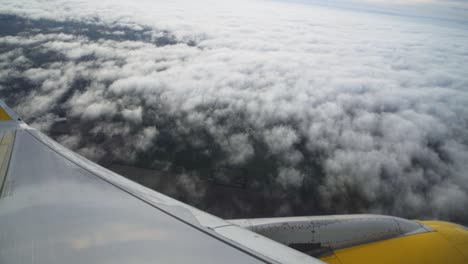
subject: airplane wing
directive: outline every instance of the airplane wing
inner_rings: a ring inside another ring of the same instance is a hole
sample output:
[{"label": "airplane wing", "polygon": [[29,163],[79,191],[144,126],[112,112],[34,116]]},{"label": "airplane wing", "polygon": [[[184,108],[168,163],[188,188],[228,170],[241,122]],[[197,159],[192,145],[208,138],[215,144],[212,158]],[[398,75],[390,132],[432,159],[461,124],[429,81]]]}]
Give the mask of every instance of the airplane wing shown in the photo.
[{"label": "airplane wing", "polygon": [[0,264],[107,263],[111,264],[130,263],[134,264],[147,263],[179,264],[192,263],[280,263],[303,264],[323,263],[338,264],[363,263],[468,263],[468,228],[456,224],[439,221],[414,221],[392,216],[372,215],[345,215],[252,219],[223,220],[135,183],[100,166],[63,147],[37,130],[28,126],[0,100]]},{"label": "airplane wing", "polygon": [[0,100],[0,263],[29,263],[33,264],[76,263],[205,263],[323,263],[321,261],[236,225],[201,211],[128,180],[94,163],[63,147],[37,130],[28,126]]}]

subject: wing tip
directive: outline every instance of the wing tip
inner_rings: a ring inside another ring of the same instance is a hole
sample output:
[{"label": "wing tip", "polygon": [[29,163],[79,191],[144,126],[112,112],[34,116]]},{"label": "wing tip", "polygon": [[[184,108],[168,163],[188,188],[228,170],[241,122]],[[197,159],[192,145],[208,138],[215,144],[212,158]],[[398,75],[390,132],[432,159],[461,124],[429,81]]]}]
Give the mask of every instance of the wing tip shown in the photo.
[{"label": "wing tip", "polygon": [[0,99],[0,122],[9,121],[14,121],[19,122],[17,121],[22,121],[21,118],[18,117],[12,109],[8,107],[4,101]]}]

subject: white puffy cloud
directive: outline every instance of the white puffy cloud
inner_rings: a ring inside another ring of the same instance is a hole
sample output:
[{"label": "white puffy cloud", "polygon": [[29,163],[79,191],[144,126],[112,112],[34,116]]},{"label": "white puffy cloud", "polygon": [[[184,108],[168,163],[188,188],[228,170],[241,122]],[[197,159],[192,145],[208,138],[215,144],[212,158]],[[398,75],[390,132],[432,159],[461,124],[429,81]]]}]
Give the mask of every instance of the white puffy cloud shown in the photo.
[{"label": "white puffy cloud", "polygon": [[[369,14],[358,14],[312,6],[269,1],[229,2],[205,0],[194,5],[188,1],[140,1],[137,5],[129,1],[85,1],[32,1],[4,1],[0,12],[20,15],[31,19],[42,18],[58,21],[70,20],[108,27],[124,26],[129,30],[148,29],[153,39],[170,35],[175,42],[167,46],[140,40],[93,39],[82,35],[34,33],[0,37],[0,44],[16,47],[0,55],[0,79],[5,80],[13,76],[27,78],[35,87],[13,107],[25,118],[33,118],[38,127],[48,129],[54,125],[55,115],[45,115],[58,107],[66,117],[93,126],[85,132],[74,126],[72,139],[61,138],[62,142],[90,158],[99,159],[110,153],[123,159],[135,160],[140,152],[161,151],[160,140],[171,136],[171,153],[196,148],[198,156],[207,155],[217,165],[241,166],[265,158],[273,168],[264,175],[283,188],[317,187],[317,194],[310,194],[331,211],[380,212],[416,217],[468,218],[464,210],[468,197],[467,172],[468,146],[468,30],[456,26],[432,24]],[[26,51],[32,47],[39,52],[50,52],[64,57],[38,67],[33,67]],[[115,141],[123,139],[124,143],[116,146]],[[457,205],[453,199],[462,200]]]},{"label": "white puffy cloud", "polygon": [[126,109],[122,110],[122,114],[125,119],[136,123],[141,123],[142,121],[142,108],[143,107],[139,106],[133,109]]},{"label": "white puffy cloud", "polygon": [[304,179],[305,175],[296,169],[292,168],[280,168],[279,171],[278,176],[276,179],[279,183],[279,184],[285,188],[292,187],[296,187],[296,188],[301,186]]},{"label": "white puffy cloud", "polygon": [[142,130],[140,134],[137,135],[136,141],[133,145],[139,150],[145,150],[152,146],[154,138],[157,136],[158,132],[156,128],[154,127],[147,127]]},{"label": "white puffy cloud", "polygon": [[270,150],[274,153],[279,153],[290,150],[293,146],[293,144],[297,143],[299,139],[295,131],[288,127],[283,126],[279,126],[265,132],[265,140]]}]

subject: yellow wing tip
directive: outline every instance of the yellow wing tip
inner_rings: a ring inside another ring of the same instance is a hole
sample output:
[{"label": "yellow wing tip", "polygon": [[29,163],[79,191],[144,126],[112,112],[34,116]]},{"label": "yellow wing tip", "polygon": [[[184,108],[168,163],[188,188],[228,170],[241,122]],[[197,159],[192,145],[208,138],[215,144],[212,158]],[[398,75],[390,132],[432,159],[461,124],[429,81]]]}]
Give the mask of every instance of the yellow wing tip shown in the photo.
[{"label": "yellow wing tip", "polygon": [[1,107],[0,108],[0,121],[8,121],[12,120],[12,119],[8,113]]}]

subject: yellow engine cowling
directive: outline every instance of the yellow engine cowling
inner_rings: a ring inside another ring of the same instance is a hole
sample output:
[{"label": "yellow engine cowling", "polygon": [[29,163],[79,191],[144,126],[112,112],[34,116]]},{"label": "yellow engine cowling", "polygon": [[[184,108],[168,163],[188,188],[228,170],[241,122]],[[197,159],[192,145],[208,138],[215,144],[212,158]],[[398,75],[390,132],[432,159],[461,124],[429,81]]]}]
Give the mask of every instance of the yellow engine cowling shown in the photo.
[{"label": "yellow engine cowling", "polygon": [[468,229],[460,225],[441,221],[419,221],[409,220],[397,217],[380,215],[330,215],[328,216],[317,216],[247,219],[229,220],[230,222],[300,251],[330,264],[395,263],[429,263],[468,264]]},{"label": "yellow engine cowling", "polygon": [[438,221],[419,221],[435,230],[432,232],[426,232],[389,239],[334,251],[332,255],[322,258],[323,261],[332,264],[377,263],[384,264],[389,263],[399,263],[428,264],[433,263],[464,264],[468,263],[468,228],[453,223]]}]

